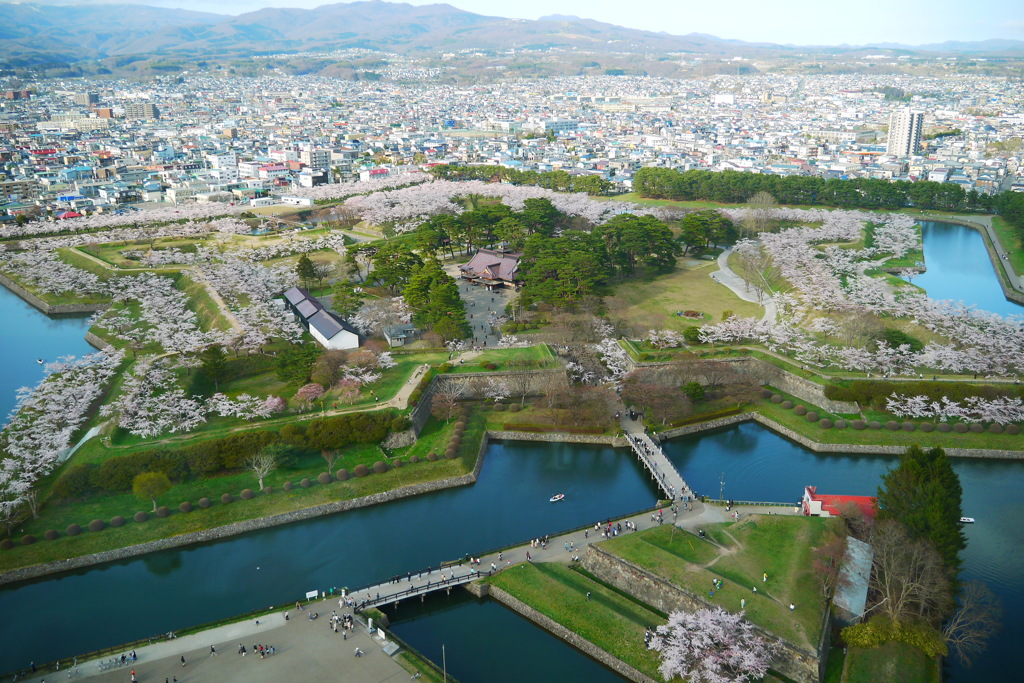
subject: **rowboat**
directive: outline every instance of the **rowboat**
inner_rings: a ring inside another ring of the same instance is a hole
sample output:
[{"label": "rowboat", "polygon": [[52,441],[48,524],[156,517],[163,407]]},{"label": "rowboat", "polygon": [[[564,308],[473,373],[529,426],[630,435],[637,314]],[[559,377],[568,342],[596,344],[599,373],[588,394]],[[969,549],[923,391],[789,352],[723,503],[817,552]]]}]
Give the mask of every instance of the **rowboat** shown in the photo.
[{"label": "rowboat", "polygon": [[975,523],[975,519],[972,517],[961,517],[959,521],[963,524],[970,524]]},{"label": "rowboat", "polygon": [[565,498],[564,494],[559,493],[553,496],[549,499],[549,502],[553,502],[552,503],[561,501]]}]

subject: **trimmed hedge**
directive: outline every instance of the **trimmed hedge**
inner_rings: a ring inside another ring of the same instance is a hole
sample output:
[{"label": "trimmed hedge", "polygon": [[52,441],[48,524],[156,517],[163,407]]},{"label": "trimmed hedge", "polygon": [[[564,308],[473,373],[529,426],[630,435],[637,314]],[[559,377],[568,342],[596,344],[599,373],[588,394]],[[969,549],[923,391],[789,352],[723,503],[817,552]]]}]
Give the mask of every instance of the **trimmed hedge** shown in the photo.
[{"label": "trimmed hedge", "polygon": [[5,538],[0,541],[0,549],[6,550],[10,550],[14,547],[14,543],[10,538]]},{"label": "trimmed hedge", "polygon": [[369,473],[369,468],[364,464],[357,464],[353,469],[353,475],[356,477],[366,477]]},{"label": "trimmed hedge", "polygon": [[248,489],[243,489],[240,493],[240,497],[244,500],[249,500],[256,496],[252,490],[247,488]]},{"label": "trimmed hedge", "polygon": [[835,428],[839,429],[843,429],[848,428],[849,424],[846,420],[842,419],[837,419],[835,422]]},{"label": "trimmed hedge", "polygon": [[926,380],[921,381],[899,382],[880,380],[852,380],[841,385],[831,384],[825,386],[824,393],[827,398],[840,401],[855,401],[863,406],[872,405],[880,410],[885,408],[887,398],[894,393],[909,395],[925,395],[932,401],[940,401],[943,396],[959,402],[969,397],[978,396],[989,399],[1014,396],[1024,398],[1024,386],[1003,386],[979,385],[957,382],[934,382]]},{"label": "trimmed hedge", "polygon": [[813,411],[809,411],[806,415],[805,418],[807,421],[812,423],[817,422],[820,418],[817,412]]},{"label": "trimmed hedge", "polygon": [[788,410],[793,409],[794,405],[795,404],[791,401],[787,400],[781,402],[781,407]]},{"label": "trimmed hedge", "polygon": [[31,534],[25,534],[21,540],[21,544],[25,546],[31,545],[37,542],[37,538]]},{"label": "trimmed hedge", "polygon": [[144,511],[139,511],[134,514],[133,518],[135,522],[140,523],[144,522],[148,520],[148,513]]},{"label": "trimmed hedge", "polygon": [[542,432],[562,432],[574,434],[600,434],[604,432],[604,429],[599,427],[573,426],[558,425],[554,426],[531,423],[504,423],[503,428],[507,431]]},{"label": "trimmed hedge", "polygon": [[952,430],[952,426],[947,423],[940,423],[936,426],[937,432],[947,433]]},{"label": "trimmed hedge", "polygon": [[892,431],[897,431],[900,429],[900,425],[898,422],[890,420],[885,423],[885,429]]},{"label": "trimmed hedge", "polygon": [[415,464],[420,462],[420,460],[419,456],[414,454],[410,458],[410,463]]},{"label": "trimmed hedge", "polygon": [[110,519],[110,526],[115,528],[123,526],[126,522],[126,519],[122,515],[117,515]]},{"label": "trimmed hedge", "polygon": [[157,517],[161,518],[165,518],[170,516],[171,512],[168,506],[158,506],[156,513]]},{"label": "trimmed hedge", "polygon": [[771,390],[767,389],[762,389],[760,392],[760,397],[763,399],[769,399],[773,396],[773,392]]},{"label": "trimmed hedge", "polygon": [[1003,427],[997,423],[994,423],[989,426],[989,433],[999,434],[1003,432]]},{"label": "trimmed hedge", "polygon": [[349,479],[350,475],[349,471],[345,468],[341,468],[336,472],[335,476],[338,481],[345,481]]},{"label": "trimmed hedge", "polygon": [[59,532],[53,529],[49,529],[44,534],[44,538],[49,541],[56,540],[59,536]]},{"label": "trimmed hedge", "polygon": [[808,411],[806,407],[802,405],[798,405],[793,408],[795,414],[801,416],[806,415]]},{"label": "trimmed hedge", "polygon": [[67,536],[72,537],[76,536],[81,533],[82,529],[80,525],[73,523],[66,528],[65,532]]},{"label": "trimmed hedge", "polygon": [[777,394],[773,394],[770,398],[770,402],[778,404],[783,403],[784,399],[781,395]]},{"label": "trimmed hedge", "polygon": [[373,464],[372,468],[375,473],[381,474],[386,473],[389,469],[388,465],[382,461],[378,461]]},{"label": "trimmed hedge", "polygon": [[907,432],[911,432],[915,431],[916,427],[917,427],[915,423],[908,421],[904,421],[901,426],[902,430]]},{"label": "trimmed hedge", "polygon": [[918,427],[923,432],[929,433],[934,431],[935,427],[934,423],[928,422],[924,422]]},{"label": "trimmed hedge", "polygon": [[819,422],[819,426],[823,429],[828,429],[832,428],[833,424],[831,420],[826,417]]},{"label": "trimmed hedge", "polygon": [[876,421],[869,421],[868,424],[868,428],[874,430],[878,430],[882,428],[882,426],[880,422]]},{"label": "trimmed hedge", "polygon": [[106,522],[102,520],[98,519],[93,519],[88,525],[88,530],[95,532],[101,531],[106,528]]},{"label": "trimmed hedge", "polygon": [[201,497],[198,502],[198,506],[203,509],[211,508],[212,502],[210,498],[206,497]]},{"label": "trimmed hedge", "polygon": [[311,487],[312,483],[312,481],[308,478],[304,478],[300,480],[299,485],[303,488],[307,488]]},{"label": "trimmed hedge", "polygon": [[973,433],[980,433],[984,432],[984,428],[982,424],[978,423],[973,423],[967,428]]},{"label": "trimmed hedge", "polygon": [[232,494],[228,493],[224,493],[220,498],[222,504],[229,504],[233,502],[234,498]]},{"label": "trimmed hedge", "polygon": [[957,423],[953,425],[953,430],[957,433],[966,433],[968,430],[968,426],[964,423]]},{"label": "trimmed hedge", "polygon": [[852,428],[856,430],[862,430],[866,428],[866,423],[864,420],[856,419],[851,422]]},{"label": "trimmed hedge", "polygon": [[436,452],[432,452],[427,455],[427,460],[433,462],[437,460],[438,460],[438,456]]},{"label": "trimmed hedge", "polygon": [[192,503],[188,501],[184,501],[178,506],[180,512],[184,513],[188,513],[193,511],[193,507]]},{"label": "trimmed hedge", "polygon": [[320,484],[327,484],[332,482],[333,478],[330,474],[326,472],[321,472],[317,477],[317,482]]},{"label": "trimmed hedge", "polygon": [[284,483],[282,487],[285,492],[290,491],[294,488],[292,482],[288,481]]},{"label": "trimmed hedge", "polygon": [[869,621],[847,627],[842,630],[842,639],[849,646],[865,648],[874,648],[891,641],[902,642],[917,648],[931,658],[947,655],[947,646],[941,634],[935,629],[925,624],[905,623],[897,623],[879,615],[871,618]]},{"label": "trimmed hedge", "polygon": [[1013,435],[1019,434],[1020,430],[1019,426],[1015,424],[1010,424],[1005,427],[1005,433]]},{"label": "trimmed hedge", "polygon": [[404,464],[404,463],[400,458],[396,458],[391,462],[391,466],[397,468],[401,468]]}]

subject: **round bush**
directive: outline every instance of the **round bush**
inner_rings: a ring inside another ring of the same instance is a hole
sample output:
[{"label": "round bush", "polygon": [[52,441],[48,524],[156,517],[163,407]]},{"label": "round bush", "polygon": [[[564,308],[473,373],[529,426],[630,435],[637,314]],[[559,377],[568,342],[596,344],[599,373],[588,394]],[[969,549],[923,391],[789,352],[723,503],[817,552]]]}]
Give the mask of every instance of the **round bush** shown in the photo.
[{"label": "round bush", "polygon": [[973,433],[983,433],[984,429],[983,425],[979,423],[974,423],[969,426],[969,430]]},{"label": "round bush", "polygon": [[21,544],[26,546],[34,544],[37,540],[35,536],[31,534],[25,534],[21,540]]},{"label": "round bush", "polygon": [[410,463],[417,464],[420,460],[420,459],[418,455],[412,455],[409,460],[410,460]]},{"label": "round bush", "polygon": [[344,468],[340,468],[335,474],[336,479],[339,481],[345,481],[349,479],[351,475],[349,471]]},{"label": "round bush", "polygon": [[369,474],[369,470],[365,464],[357,464],[353,470],[354,477],[364,477]]},{"label": "round bush", "polygon": [[188,501],[183,501],[179,506],[179,510],[183,513],[188,513],[194,510],[192,503]]},{"label": "round bush", "polygon": [[110,527],[120,527],[124,525],[126,520],[122,515],[117,515],[110,519]]},{"label": "round bush", "polygon": [[454,429],[457,430],[463,430],[465,429],[467,424],[465,420],[466,419],[459,419],[455,424]]},{"label": "round bush", "polygon": [[282,487],[284,491],[289,491],[293,489],[293,485],[290,481],[283,483]]},{"label": "round bush", "polygon": [[4,538],[0,543],[0,549],[9,550],[13,548],[14,544],[12,540],[8,538]]},{"label": "round bush", "polygon": [[770,398],[770,402],[772,402],[778,404],[778,403],[782,403],[784,399],[781,395],[777,394],[773,394]]},{"label": "round bush", "polygon": [[794,405],[792,401],[787,400],[780,403],[781,407],[785,409],[791,409],[795,406]]},{"label": "round bush", "polygon": [[508,407],[509,412],[519,412],[521,408],[520,404],[514,404],[509,405],[509,409]]},{"label": "round bush", "polygon": [[940,423],[936,426],[937,432],[947,433],[952,430],[952,426],[947,423]]},{"label": "round bush", "polygon": [[82,530],[79,524],[70,524],[66,529],[66,535],[70,537],[77,536]]},{"label": "round bush", "polygon": [[326,484],[330,483],[333,479],[332,475],[326,472],[322,472],[317,476],[317,480],[319,484]]},{"label": "round bush", "polygon": [[935,430],[935,425],[929,422],[925,422],[920,425],[919,429],[923,432],[929,433]]},{"label": "round bush", "polygon": [[968,426],[964,423],[956,423],[953,427],[954,431],[958,433],[966,433],[968,430]]},{"label": "round bush", "polygon": [[212,502],[210,498],[206,497],[201,497],[198,501],[198,506],[203,509],[211,508]]},{"label": "round bush", "polygon": [[106,522],[102,520],[98,519],[93,519],[88,525],[88,530],[95,532],[102,531],[106,526]]},{"label": "round bush", "polygon": [[389,469],[388,465],[382,461],[376,461],[372,467],[375,473],[381,474],[387,472]]},{"label": "round bush", "polygon": [[896,431],[900,429],[900,425],[898,422],[890,420],[885,423],[885,428],[890,431]]},{"label": "round bush", "polygon": [[916,428],[916,424],[912,422],[906,421],[901,424],[902,430],[908,432],[913,432]]},{"label": "round bush", "polygon": [[819,422],[819,426],[823,429],[829,429],[833,427],[833,423],[829,418],[824,418]]},{"label": "round bush", "polygon": [[158,506],[156,513],[157,517],[161,518],[165,518],[170,516],[171,512],[168,506]]},{"label": "round bush", "polygon": [[240,493],[240,497],[245,500],[249,500],[255,497],[255,493],[250,489],[243,489]]},{"label": "round bush", "polygon": [[459,428],[455,428],[457,429],[453,430],[452,438],[461,438],[464,432],[465,431]]},{"label": "round bush", "polygon": [[303,478],[299,483],[301,487],[305,488],[309,488],[312,484],[311,480],[308,478]]},{"label": "round bush", "polygon": [[1019,426],[1015,424],[1011,424],[1006,426],[1005,433],[1012,435],[1016,435],[1019,434]]},{"label": "round bush", "polygon": [[148,514],[143,511],[138,511],[133,517],[134,521],[138,523],[144,522],[148,520]]},{"label": "round bush", "polygon": [[808,412],[806,407],[802,405],[797,405],[794,409],[795,414],[803,416]]},{"label": "round bush", "polygon": [[806,420],[809,422],[816,422],[820,419],[818,414],[814,411],[811,411],[806,414]]},{"label": "round bush", "polygon": [[771,390],[767,389],[762,389],[760,392],[760,397],[763,399],[769,399],[773,396],[773,392]]},{"label": "round bush", "polygon": [[1004,431],[1003,426],[997,423],[992,423],[989,427],[988,431],[991,433],[998,434],[1002,433]]},{"label": "round bush", "polygon": [[856,419],[850,423],[852,428],[856,430],[862,430],[866,428],[866,424],[864,420]]},{"label": "round bush", "polygon": [[438,456],[436,452],[432,452],[428,454],[427,459],[432,462],[437,460]]},{"label": "round bush", "polygon": [[268,486],[265,486],[262,490],[263,493],[268,495],[272,493],[272,487]]},{"label": "round bush", "polygon": [[840,429],[844,429],[848,427],[848,423],[847,421],[842,419],[839,419],[835,421],[835,428]]},{"label": "round bush", "polygon": [[233,502],[234,498],[232,494],[228,493],[223,493],[220,499],[223,504],[229,504]]},{"label": "round bush", "polygon": [[391,467],[399,468],[403,466],[404,462],[400,459],[394,459],[391,463]]},{"label": "round bush", "polygon": [[45,532],[44,537],[47,540],[51,541],[56,539],[59,537],[59,533],[55,530],[51,529]]},{"label": "round bush", "polygon": [[493,410],[498,411],[504,411],[506,408],[505,404],[501,403],[495,403],[493,406]]},{"label": "round bush", "polygon": [[882,426],[880,422],[876,421],[869,421],[868,424],[868,428],[873,430],[877,430],[881,429]]}]

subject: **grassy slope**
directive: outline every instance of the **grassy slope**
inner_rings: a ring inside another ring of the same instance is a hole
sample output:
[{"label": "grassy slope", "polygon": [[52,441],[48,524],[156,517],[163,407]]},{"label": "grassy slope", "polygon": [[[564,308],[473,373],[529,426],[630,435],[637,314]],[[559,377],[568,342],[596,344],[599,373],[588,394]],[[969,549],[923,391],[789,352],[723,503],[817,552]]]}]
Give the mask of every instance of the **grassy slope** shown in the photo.
[{"label": "grassy slope", "polygon": [[907,644],[892,642],[877,648],[871,649],[849,648],[845,661],[845,683],[875,683],[879,681],[897,681],[901,683],[934,683],[941,680],[939,666],[919,650]]},{"label": "grassy slope", "polygon": [[645,628],[665,622],[661,616],[616,592],[562,565],[528,563],[510,567],[488,581],[614,656],[656,679],[662,679],[658,672],[659,658],[656,652],[646,649],[643,643]]},{"label": "grassy slope", "polygon": [[[811,566],[812,549],[826,531],[827,520],[815,518],[767,516],[755,516],[737,524],[708,525],[708,534],[731,547],[721,552],[715,546],[688,533],[664,526],[602,542],[605,549],[650,570],[730,611],[739,612],[741,599],[746,599],[746,614],[750,620],[792,642],[813,648],[818,642],[824,605],[814,577],[807,568]],[[723,589],[710,597],[711,578],[723,578]],[[792,602],[799,608],[791,613],[787,607]],[[763,572],[768,572],[769,582],[762,582]],[[751,589],[756,586],[759,591],[755,595]],[[707,566],[720,555],[720,559]]]}]

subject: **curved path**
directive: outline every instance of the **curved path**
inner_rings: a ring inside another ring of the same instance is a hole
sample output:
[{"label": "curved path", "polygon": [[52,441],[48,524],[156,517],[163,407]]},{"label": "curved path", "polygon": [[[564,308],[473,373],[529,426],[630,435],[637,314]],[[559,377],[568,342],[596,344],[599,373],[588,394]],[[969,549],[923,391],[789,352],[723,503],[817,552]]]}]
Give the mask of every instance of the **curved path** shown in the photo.
[{"label": "curved path", "polygon": [[718,258],[719,271],[710,274],[714,280],[730,289],[736,296],[745,301],[756,303],[763,306],[765,310],[762,320],[770,322],[774,322],[778,313],[774,300],[766,294],[760,302],[756,295],[752,294],[742,278],[733,271],[728,264],[728,259],[733,251],[733,247],[729,247],[722,252]]}]

